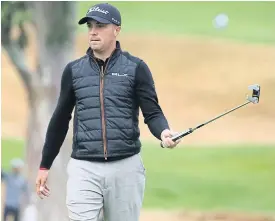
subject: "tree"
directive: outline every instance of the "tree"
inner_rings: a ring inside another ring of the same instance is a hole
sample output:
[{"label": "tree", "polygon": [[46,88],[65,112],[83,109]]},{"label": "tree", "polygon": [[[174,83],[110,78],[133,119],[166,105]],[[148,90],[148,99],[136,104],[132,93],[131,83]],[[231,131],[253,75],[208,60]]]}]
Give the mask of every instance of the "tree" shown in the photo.
[{"label": "tree", "polygon": [[[68,1],[62,2],[24,2],[19,1],[15,2],[1,2],[2,6],[1,13],[1,25],[2,36],[1,40],[2,46],[7,53],[21,79],[28,96],[28,105],[29,109],[28,126],[26,144],[26,159],[28,170],[28,177],[33,191],[35,191],[35,180],[41,157],[42,148],[45,140],[46,130],[51,116],[56,105],[60,89],[60,81],[63,70],[68,62],[73,59],[74,51],[74,45],[76,30],[76,22],[75,18],[76,12],[76,3]],[[66,139],[60,152],[53,165],[49,178],[49,184],[52,190],[52,194],[49,199],[36,201],[40,220],[45,221],[66,220],[65,201],[66,177],[66,165],[69,158],[71,142]],[[37,48],[36,59],[37,57],[36,68],[33,72],[28,66],[25,51],[28,44],[36,44]],[[36,42],[29,42],[26,24],[31,24],[36,36]],[[11,34],[15,27],[18,32],[17,38],[13,38]]]}]

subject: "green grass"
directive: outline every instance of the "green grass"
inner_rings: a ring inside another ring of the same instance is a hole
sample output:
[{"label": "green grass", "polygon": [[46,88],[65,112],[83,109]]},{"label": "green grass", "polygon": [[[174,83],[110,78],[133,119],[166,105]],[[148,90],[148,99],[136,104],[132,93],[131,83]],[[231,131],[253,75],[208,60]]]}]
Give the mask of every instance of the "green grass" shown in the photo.
[{"label": "green grass", "polygon": [[[175,35],[177,34],[196,35],[228,38],[247,42],[268,43],[275,43],[275,2],[110,2],[118,7],[122,15],[122,20],[123,32],[128,33],[136,33],[142,35],[150,33],[154,33],[160,35]],[[215,29],[212,24],[213,18],[220,13],[226,13],[229,17],[229,26],[225,29]],[[78,16],[81,17],[86,13],[88,8],[98,2],[80,2]],[[79,29],[85,31],[85,26]]]},{"label": "green grass", "polygon": [[[212,210],[220,210],[268,212],[275,213],[275,193],[274,189],[275,185],[275,147],[262,146],[258,145],[252,146],[227,147],[195,148],[188,147],[171,150],[167,149],[163,149],[151,144],[144,144],[142,153],[145,166],[147,179],[144,203],[144,208],[154,208],[177,209],[182,208],[189,209]],[[6,140],[2,140],[2,166],[8,169],[8,163],[11,158],[15,156],[22,156],[23,152],[23,143],[16,141]]]},{"label": "green grass", "polygon": [[241,146],[237,148],[232,147],[194,148],[181,148],[173,151],[166,149],[162,150],[155,148],[144,148],[142,153],[147,171],[147,183],[144,206],[152,208],[159,207],[168,209],[173,208],[193,208],[209,210],[213,209],[258,211],[271,212],[275,213],[275,194],[274,190],[275,182],[275,148],[262,146],[246,147]]},{"label": "green grass", "polygon": [[21,140],[3,139],[1,141],[1,163],[2,169],[7,170],[11,169],[10,168],[10,160],[13,158],[18,158],[16,157],[23,158],[24,156],[24,144]]}]

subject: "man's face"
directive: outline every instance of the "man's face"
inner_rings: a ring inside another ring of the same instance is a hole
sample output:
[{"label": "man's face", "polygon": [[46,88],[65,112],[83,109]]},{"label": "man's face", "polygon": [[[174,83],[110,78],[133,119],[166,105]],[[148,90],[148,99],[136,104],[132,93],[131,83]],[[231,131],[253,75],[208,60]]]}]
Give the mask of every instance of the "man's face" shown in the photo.
[{"label": "man's face", "polygon": [[111,44],[115,41],[116,41],[116,37],[120,31],[120,27],[116,26],[112,24],[105,24],[99,23],[93,20],[87,22],[88,30],[88,34],[89,44],[93,51],[100,52],[104,51],[109,48]]},{"label": "man's face", "polygon": [[15,174],[19,174],[21,172],[21,168],[17,167],[13,167],[12,170],[13,173]]}]

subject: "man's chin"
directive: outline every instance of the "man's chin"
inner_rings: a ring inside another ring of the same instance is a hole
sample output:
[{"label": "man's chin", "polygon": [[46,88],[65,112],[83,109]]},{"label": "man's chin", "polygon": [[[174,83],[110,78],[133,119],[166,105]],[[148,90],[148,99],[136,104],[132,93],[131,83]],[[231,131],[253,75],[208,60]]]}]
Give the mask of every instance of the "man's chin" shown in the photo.
[{"label": "man's chin", "polygon": [[98,45],[90,45],[90,46],[93,51],[100,52],[101,51],[101,47]]}]

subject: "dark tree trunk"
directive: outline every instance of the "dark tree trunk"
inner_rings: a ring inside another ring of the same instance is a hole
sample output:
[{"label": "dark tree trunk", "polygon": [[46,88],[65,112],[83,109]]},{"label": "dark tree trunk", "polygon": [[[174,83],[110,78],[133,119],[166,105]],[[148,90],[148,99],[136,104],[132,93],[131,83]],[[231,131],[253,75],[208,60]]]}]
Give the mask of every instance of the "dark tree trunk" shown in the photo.
[{"label": "dark tree trunk", "polygon": [[[33,8],[34,18],[37,34],[38,55],[37,60],[37,74],[32,83],[34,96],[30,104],[30,109],[27,151],[30,175],[30,179],[34,185],[38,167],[41,159],[41,152],[45,139],[46,132],[50,118],[56,106],[60,91],[61,77],[64,69],[68,62],[73,59],[75,34],[75,26],[76,22],[75,17],[75,2],[34,2]],[[67,138],[64,142],[59,154],[55,160],[53,165],[50,171],[48,183],[51,189],[51,196],[45,200],[36,202],[40,221],[55,221],[67,220],[67,213],[65,205],[66,187],[67,174],[66,173],[66,167],[71,151],[71,145],[70,136],[68,133]]]},{"label": "dark tree trunk", "polygon": [[[26,158],[28,170],[28,176],[31,189],[35,194],[35,182],[41,158],[41,154],[49,121],[56,106],[60,91],[61,77],[64,69],[68,62],[73,60],[77,21],[75,17],[76,7],[76,2],[42,2],[14,3],[15,4],[6,3],[1,5],[5,7],[5,14],[2,18],[2,33],[5,33],[1,39],[2,45],[7,52],[18,72],[21,78],[28,95],[29,101],[29,108],[28,125],[26,145]],[[38,212],[38,221],[62,221],[68,220],[65,204],[65,195],[67,175],[66,170],[67,163],[71,152],[71,136],[68,132],[67,138],[64,142],[60,152],[55,160],[50,173],[48,183],[51,189],[51,196],[47,199],[35,201]],[[13,25],[11,19],[17,13],[19,9],[23,12],[27,10],[26,6],[30,6],[33,23],[35,27],[36,37],[36,42],[29,42],[37,45],[37,69],[32,73],[27,65],[26,58],[24,51],[27,41],[27,36],[24,28],[23,21],[19,23],[20,37],[17,41],[12,40],[10,34]]]}]

